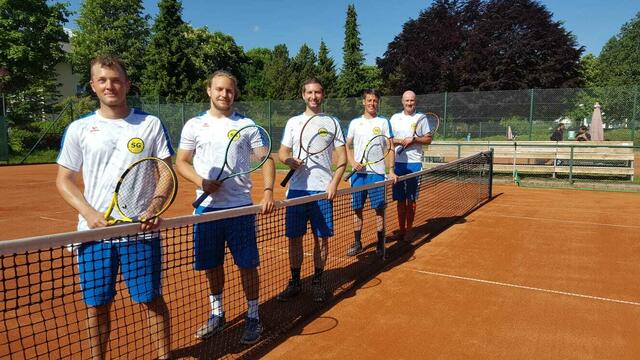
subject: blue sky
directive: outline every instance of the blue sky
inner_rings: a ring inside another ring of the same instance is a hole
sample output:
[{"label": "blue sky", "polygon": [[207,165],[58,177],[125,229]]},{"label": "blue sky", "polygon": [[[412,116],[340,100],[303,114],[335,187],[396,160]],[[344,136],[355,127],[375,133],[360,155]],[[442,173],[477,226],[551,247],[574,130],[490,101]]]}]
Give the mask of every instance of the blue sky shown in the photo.
[{"label": "blue sky", "polygon": [[[360,32],[367,64],[375,64],[375,58],[383,55],[389,42],[400,32],[404,23],[411,18],[416,18],[421,10],[426,9],[433,1],[419,0],[361,0],[357,1],[335,0],[316,1],[270,0],[259,0],[247,1],[183,0],[183,19],[196,27],[207,26],[210,31],[220,31],[233,36],[237,44],[247,50],[257,47],[273,48],[276,44],[283,43],[287,45],[291,56],[295,55],[302,44],[306,43],[317,52],[321,39],[324,40],[337,64],[341,64],[344,24],[347,5],[351,3],[355,4]],[[585,46],[586,52],[598,55],[608,39],[618,33],[621,26],[632,19],[640,10],[640,0],[611,0],[606,4],[601,0],[546,0],[541,2],[554,14],[554,19],[564,22],[565,28],[575,35],[579,44]],[[146,12],[154,18],[158,11],[157,0],[144,0]],[[81,0],[67,0],[71,5],[70,9],[79,12]],[[77,13],[66,26],[73,29],[77,27],[74,21]]]}]

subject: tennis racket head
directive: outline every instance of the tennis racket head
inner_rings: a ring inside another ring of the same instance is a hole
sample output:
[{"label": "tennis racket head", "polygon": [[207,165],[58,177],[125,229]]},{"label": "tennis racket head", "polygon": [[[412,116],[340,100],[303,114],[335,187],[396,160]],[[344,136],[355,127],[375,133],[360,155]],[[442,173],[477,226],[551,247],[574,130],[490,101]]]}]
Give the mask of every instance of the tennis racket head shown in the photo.
[{"label": "tennis racket head", "polygon": [[365,149],[364,156],[365,164],[368,171],[372,171],[381,174],[385,174],[385,168],[384,164],[378,167],[370,166],[379,163],[383,161],[389,153],[393,146],[390,138],[386,136],[381,134],[382,135],[377,135],[370,139]]},{"label": "tennis racket head", "polygon": [[[386,172],[386,167],[384,164],[376,165],[384,160],[393,147],[391,139],[385,135],[380,134],[370,138],[365,147],[361,162],[365,167],[366,171],[384,175]],[[357,171],[354,169],[344,177],[345,182],[350,179]]]},{"label": "tennis racket head", "polygon": [[[224,166],[223,170],[220,174],[225,173],[221,180],[223,181],[229,178],[250,173],[258,169],[269,159],[272,148],[271,138],[268,133],[263,127],[253,124],[241,128],[236,131],[232,131],[228,134],[229,140],[226,150]],[[222,178],[219,174],[218,179]]]},{"label": "tennis racket head", "polygon": [[431,112],[427,112],[419,118],[415,125],[414,134],[419,137],[425,136],[428,134],[434,135],[438,128],[440,123],[439,118],[436,114]]},{"label": "tennis racket head", "polygon": [[[300,142],[298,154],[298,158],[300,158],[304,150],[305,154],[305,161],[311,156],[321,153],[332,145],[337,135],[340,130],[338,120],[327,114],[320,113],[312,116],[305,122],[301,130],[300,137]],[[292,168],[279,184],[284,188],[295,172]]]},{"label": "tennis racket head", "polygon": [[161,159],[152,157],[148,157],[135,162],[122,174],[116,186],[114,194],[114,201],[117,209],[123,218],[115,221],[133,222],[150,220],[157,217],[167,210],[174,200],[177,192],[177,177],[171,166]]},{"label": "tennis racket head", "polygon": [[[236,130],[230,131],[228,135],[229,141],[226,148],[224,164],[217,177],[216,180],[224,181],[230,178],[250,173],[260,168],[270,157],[272,146],[271,138],[266,130],[262,127],[253,123]],[[198,208],[201,204],[211,193],[203,192],[192,204],[193,208]]]},{"label": "tennis racket head", "polygon": [[333,118],[332,116],[320,113],[312,116],[304,124],[300,134],[300,149],[304,150],[308,156],[318,154],[330,147],[333,143],[339,129],[337,119]]}]

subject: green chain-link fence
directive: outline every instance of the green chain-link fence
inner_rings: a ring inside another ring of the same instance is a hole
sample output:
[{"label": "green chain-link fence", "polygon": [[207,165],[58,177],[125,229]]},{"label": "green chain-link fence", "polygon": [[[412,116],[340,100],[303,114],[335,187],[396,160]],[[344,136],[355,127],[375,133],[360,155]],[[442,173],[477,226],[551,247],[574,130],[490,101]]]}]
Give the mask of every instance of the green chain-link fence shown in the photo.
[{"label": "green chain-link fence", "polygon": [[[548,140],[553,128],[560,122],[567,124],[565,137],[585,123],[590,124],[594,104],[598,102],[602,105],[605,140],[630,141],[640,144],[640,86],[573,89],[539,89],[504,91],[429,94],[417,96],[417,110],[436,112],[441,118],[441,126],[435,140],[473,140],[494,141],[507,139],[507,130],[510,126],[517,141]],[[59,106],[59,113],[49,115],[26,129],[11,125],[11,108],[7,109],[8,129],[8,139],[3,139],[0,134],[0,153],[7,148],[9,163],[29,162],[54,162],[64,128],[75,118],[96,107],[95,99],[84,98],[65,100],[72,105]],[[275,143],[279,142],[285,122],[290,117],[304,110],[304,103],[300,100],[235,102],[236,110],[252,118],[269,130]],[[139,97],[130,99],[130,104],[162,119],[168,129],[174,144],[178,143],[182,127],[187,120],[208,108],[208,103],[167,103],[156,97]],[[362,104],[360,98],[326,99],[323,110],[338,117],[345,131],[349,121],[362,113]],[[402,109],[400,96],[386,96],[381,99],[379,110],[381,115],[388,117]]]}]

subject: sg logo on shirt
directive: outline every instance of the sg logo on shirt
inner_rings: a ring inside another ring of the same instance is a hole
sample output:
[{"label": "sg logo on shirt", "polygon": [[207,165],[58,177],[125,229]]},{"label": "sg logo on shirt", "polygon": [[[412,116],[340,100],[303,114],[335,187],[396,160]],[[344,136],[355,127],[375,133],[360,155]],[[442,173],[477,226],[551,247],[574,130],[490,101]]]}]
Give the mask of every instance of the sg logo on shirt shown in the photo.
[{"label": "sg logo on shirt", "polygon": [[128,150],[132,153],[137,154],[141,153],[144,149],[144,141],[140,138],[136,138],[129,139],[127,146]]},{"label": "sg logo on shirt", "polygon": [[372,129],[373,135],[380,135],[382,132],[380,128],[381,127],[375,127]]},{"label": "sg logo on shirt", "polygon": [[234,130],[230,130],[227,135],[228,139],[232,141],[238,141],[240,137],[239,134],[237,137],[236,135],[238,134],[238,130],[232,129]]}]

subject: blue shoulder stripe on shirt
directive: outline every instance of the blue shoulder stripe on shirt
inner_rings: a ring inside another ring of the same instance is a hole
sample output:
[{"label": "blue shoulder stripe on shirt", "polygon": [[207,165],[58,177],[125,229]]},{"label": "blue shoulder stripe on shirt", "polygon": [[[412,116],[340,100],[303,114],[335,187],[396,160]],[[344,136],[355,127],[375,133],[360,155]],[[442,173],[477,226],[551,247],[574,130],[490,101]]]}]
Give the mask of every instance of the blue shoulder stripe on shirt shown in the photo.
[{"label": "blue shoulder stripe on shirt", "polygon": [[394,138],[394,135],[393,130],[391,125],[390,120],[383,117],[383,119],[387,121],[388,126],[389,130],[389,136],[390,138]]},{"label": "blue shoulder stripe on shirt", "polygon": [[175,155],[175,153],[174,149],[172,145],[171,139],[169,133],[164,124],[162,121],[160,121],[161,125],[165,138],[167,142],[167,146],[169,150],[171,156]]},{"label": "blue shoulder stripe on shirt", "polygon": [[132,109],[134,110],[134,114],[139,115],[143,115],[145,116],[152,115],[148,113],[136,108]]}]

